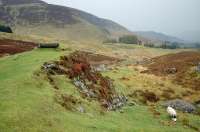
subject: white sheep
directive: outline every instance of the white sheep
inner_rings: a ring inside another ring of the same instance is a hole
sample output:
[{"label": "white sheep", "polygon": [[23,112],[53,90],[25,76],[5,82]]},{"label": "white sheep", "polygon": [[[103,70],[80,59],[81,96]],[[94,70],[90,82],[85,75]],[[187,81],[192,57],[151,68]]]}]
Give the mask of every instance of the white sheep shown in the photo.
[{"label": "white sheep", "polygon": [[176,122],[177,118],[175,117],[177,117],[176,110],[174,109],[170,106],[167,107],[167,112],[170,116],[172,119],[172,120]]}]

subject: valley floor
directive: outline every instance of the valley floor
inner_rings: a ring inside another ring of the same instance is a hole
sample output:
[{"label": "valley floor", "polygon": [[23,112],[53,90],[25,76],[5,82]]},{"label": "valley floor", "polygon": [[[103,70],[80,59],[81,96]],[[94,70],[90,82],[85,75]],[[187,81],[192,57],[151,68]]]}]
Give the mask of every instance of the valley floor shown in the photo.
[{"label": "valley floor", "polygon": [[[199,115],[178,112],[178,121],[175,123],[171,122],[164,108],[159,105],[166,98],[161,95],[163,91],[170,88],[175,92],[173,96],[177,97],[181,97],[183,91],[183,86],[174,83],[168,78],[164,79],[158,76],[140,73],[139,68],[132,65],[137,61],[176,52],[187,51],[186,49],[170,50],[147,48],[141,46],[120,44],[93,44],[87,43],[81,44],[77,42],[62,42],[61,49],[35,49],[31,51],[0,58],[0,132],[11,132],[15,131],[24,132],[65,132],[70,131],[74,132],[78,131],[85,132],[93,131],[106,132],[130,132],[134,131],[163,132],[177,132],[182,131],[187,132],[200,130],[200,119]],[[123,63],[121,63],[114,65],[112,70],[103,72],[103,75],[111,77],[118,92],[122,93],[128,96],[130,101],[139,102],[134,106],[127,105],[120,111],[104,112],[96,101],[89,101],[81,97],[75,86],[71,84],[70,80],[62,76],[55,76],[56,83],[61,89],[61,91],[57,91],[50,85],[46,76],[42,74],[40,70],[43,63],[52,60],[57,60],[60,56],[69,54],[76,50],[87,51],[123,59]],[[67,93],[74,96],[82,101],[85,112],[71,111],[67,110],[56,102],[55,99],[57,92]],[[161,101],[154,103],[146,103],[148,104],[138,103],[141,101],[140,97],[130,96],[137,90],[147,90],[155,92],[159,96]],[[195,100],[199,98],[199,92],[190,97],[191,100]]]}]

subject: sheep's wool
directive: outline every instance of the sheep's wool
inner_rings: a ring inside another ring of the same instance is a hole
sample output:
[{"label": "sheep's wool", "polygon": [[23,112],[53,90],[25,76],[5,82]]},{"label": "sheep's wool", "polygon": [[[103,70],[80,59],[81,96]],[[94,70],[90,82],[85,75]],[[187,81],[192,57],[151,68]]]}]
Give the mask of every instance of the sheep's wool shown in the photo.
[{"label": "sheep's wool", "polygon": [[169,106],[168,108],[167,106],[167,111],[169,115],[173,117],[173,119],[176,119],[176,112],[174,108],[173,110],[173,108]]},{"label": "sheep's wool", "polygon": [[169,107],[168,106],[167,111],[170,115],[171,116],[176,116],[176,111],[171,107]]}]

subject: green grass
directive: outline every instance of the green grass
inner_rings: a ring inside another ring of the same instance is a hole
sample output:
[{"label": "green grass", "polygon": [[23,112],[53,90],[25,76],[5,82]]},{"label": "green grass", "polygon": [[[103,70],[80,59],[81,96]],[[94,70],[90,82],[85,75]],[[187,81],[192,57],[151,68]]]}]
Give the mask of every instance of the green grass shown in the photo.
[{"label": "green grass", "polygon": [[[35,74],[39,71],[42,64],[47,61],[57,59],[61,55],[69,53],[69,51],[62,52],[60,51],[45,49],[37,49],[33,51],[6,57],[0,59],[0,132],[14,132],[12,131],[20,132],[66,132],[70,131],[75,132],[92,132],[96,131],[103,132],[118,132],[137,131],[160,132],[194,131],[194,130],[184,126],[178,121],[177,125],[171,126],[164,125],[159,121],[170,121],[163,109],[158,109],[161,113],[160,117],[155,118],[151,112],[149,111],[147,106],[138,106],[126,107],[123,109],[124,113],[116,112],[107,112],[103,114],[100,111],[98,103],[94,101],[90,102],[80,97],[79,93],[75,90],[75,87],[71,84],[69,80],[62,76],[56,76],[55,79],[62,92],[69,94],[81,99],[86,110],[86,113],[70,112],[55,102],[54,98],[56,92],[48,82],[45,75],[36,76]],[[193,125],[200,126],[199,117],[194,115],[188,115],[188,118]],[[121,69],[121,71],[116,78],[121,78],[119,76],[135,74],[126,69]],[[110,73],[110,77],[115,75]]]}]

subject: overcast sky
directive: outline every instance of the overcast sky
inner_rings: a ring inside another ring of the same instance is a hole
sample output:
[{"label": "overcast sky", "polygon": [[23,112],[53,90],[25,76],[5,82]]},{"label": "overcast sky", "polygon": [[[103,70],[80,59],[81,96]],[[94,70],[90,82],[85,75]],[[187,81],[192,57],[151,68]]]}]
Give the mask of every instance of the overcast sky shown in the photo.
[{"label": "overcast sky", "polygon": [[63,5],[70,7],[76,8],[90,13],[95,15],[99,17],[110,19],[120,24],[133,31],[144,30],[150,30],[157,31],[165,33],[172,35],[180,36],[182,34],[189,32],[196,32],[200,33],[200,0],[45,0],[46,2],[54,4]]}]

